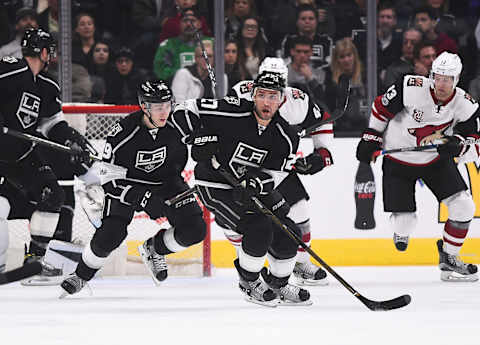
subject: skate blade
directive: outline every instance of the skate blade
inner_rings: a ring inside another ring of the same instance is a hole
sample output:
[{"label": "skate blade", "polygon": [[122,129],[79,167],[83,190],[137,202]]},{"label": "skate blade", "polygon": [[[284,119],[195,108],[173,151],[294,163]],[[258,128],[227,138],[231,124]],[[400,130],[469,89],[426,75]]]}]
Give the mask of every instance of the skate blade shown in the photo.
[{"label": "skate blade", "polygon": [[278,300],[276,299],[269,301],[260,301],[253,298],[249,296],[245,296],[245,300],[248,302],[264,306],[274,308],[278,306]]},{"label": "skate blade", "polygon": [[326,278],[318,280],[310,279],[306,279],[294,276],[293,281],[296,285],[303,286],[327,286],[329,283],[328,279]]},{"label": "skate blade", "polygon": [[36,276],[32,276],[34,277],[31,277],[21,281],[21,285],[26,286],[56,286],[61,284],[61,283],[65,278],[64,276],[50,277]]},{"label": "skate blade", "polygon": [[291,307],[304,306],[311,306],[313,303],[314,302],[310,300],[298,302],[294,302],[292,301],[279,299],[278,301],[278,305],[282,307],[285,306]]},{"label": "skate blade", "polygon": [[143,245],[141,245],[137,247],[138,250],[143,263],[152,279],[154,283],[157,287],[161,286],[161,281],[158,280],[153,273],[148,265],[147,254],[144,248],[143,249]]},{"label": "skate blade", "polygon": [[477,274],[463,275],[457,273],[453,271],[441,271],[441,280],[447,282],[475,282],[479,279]]}]

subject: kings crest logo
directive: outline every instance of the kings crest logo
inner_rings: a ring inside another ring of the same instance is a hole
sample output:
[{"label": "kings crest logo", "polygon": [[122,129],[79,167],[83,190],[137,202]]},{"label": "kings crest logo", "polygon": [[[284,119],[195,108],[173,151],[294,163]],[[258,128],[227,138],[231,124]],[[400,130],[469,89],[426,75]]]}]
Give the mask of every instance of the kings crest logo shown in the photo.
[{"label": "kings crest logo", "polygon": [[423,111],[416,109],[413,110],[413,114],[412,116],[415,121],[421,123],[423,121],[424,113]]},{"label": "kings crest logo", "polygon": [[265,159],[269,151],[256,148],[245,143],[239,142],[235,151],[229,163],[229,165],[235,174],[238,179],[245,173],[245,166],[257,167],[261,166]]},{"label": "kings crest logo", "polygon": [[16,115],[19,121],[24,129],[28,128],[34,125],[37,121],[40,111],[41,98],[35,95],[31,94],[27,92],[23,92],[18,109],[17,110]]},{"label": "kings crest logo", "polygon": [[138,151],[137,153],[135,167],[138,169],[149,173],[153,171],[162,166],[165,161],[167,155],[165,146],[157,149],[153,151]]}]

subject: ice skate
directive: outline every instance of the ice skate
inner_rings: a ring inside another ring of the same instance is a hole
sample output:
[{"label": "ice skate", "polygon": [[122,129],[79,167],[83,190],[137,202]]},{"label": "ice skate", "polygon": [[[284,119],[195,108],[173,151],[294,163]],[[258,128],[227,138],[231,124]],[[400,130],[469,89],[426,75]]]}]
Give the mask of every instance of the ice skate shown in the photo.
[{"label": "ice skate", "polygon": [[324,286],[328,285],[328,281],[326,273],[323,269],[319,267],[309,261],[304,263],[297,262],[294,267],[293,274],[295,282],[300,285],[319,286]]},{"label": "ice skate", "polygon": [[63,278],[63,270],[55,267],[50,264],[46,262],[43,256],[39,256],[32,253],[27,252],[26,247],[25,249],[24,264],[31,263],[38,261],[42,266],[42,270],[40,274],[26,279],[21,282],[22,285],[27,286],[51,286],[58,285],[62,282]]},{"label": "ice skate", "polygon": [[404,236],[394,233],[393,238],[394,243],[397,250],[400,251],[404,251],[407,249],[409,240],[409,236],[408,235]]},{"label": "ice skate", "polygon": [[63,290],[64,290],[60,296],[59,298],[62,299],[69,295],[71,295],[75,294],[79,292],[86,286],[88,287],[90,295],[92,293],[87,283],[87,281],[79,277],[74,273],[71,273],[60,285]]},{"label": "ice skate", "polygon": [[314,304],[310,299],[310,294],[308,290],[299,287],[288,283],[288,277],[282,278],[278,278],[274,276],[269,273],[265,266],[261,271],[261,275],[264,280],[268,285],[278,296],[278,301],[279,305],[294,306],[308,306]]},{"label": "ice skate", "polygon": [[437,240],[437,247],[439,254],[439,267],[441,271],[441,280],[449,282],[456,282],[460,281],[465,282],[474,282],[478,280],[478,276],[477,273],[478,269],[476,265],[464,263],[458,256],[446,253],[443,249],[443,240]]},{"label": "ice skate", "polygon": [[240,277],[239,282],[239,287],[241,291],[245,294],[245,300],[249,302],[269,307],[275,307],[278,305],[277,294],[271,289],[258,277],[256,280],[250,281],[245,278],[244,270],[238,265],[238,259],[234,261],[234,263]]},{"label": "ice skate", "polygon": [[165,256],[159,254],[155,251],[152,238],[148,240],[138,247],[138,251],[154,282],[157,286],[168,277],[168,268]]}]

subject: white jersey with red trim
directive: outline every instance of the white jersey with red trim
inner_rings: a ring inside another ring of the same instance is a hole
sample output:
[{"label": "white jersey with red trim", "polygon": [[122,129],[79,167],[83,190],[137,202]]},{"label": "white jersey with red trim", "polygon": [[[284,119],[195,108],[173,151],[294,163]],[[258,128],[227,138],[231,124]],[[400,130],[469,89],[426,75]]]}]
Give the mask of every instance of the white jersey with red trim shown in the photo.
[{"label": "white jersey with red trim", "polygon": [[[315,103],[311,101],[308,95],[299,89],[290,87],[286,87],[284,91],[284,100],[279,109],[280,115],[291,125],[298,125],[303,128],[308,128],[320,118],[323,111]],[[319,127],[315,132],[311,133],[313,144],[315,149],[322,147],[330,150],[332,145],[333,137],[333,124],[329,123]],[[239,82],[232,87],[228,94],[234,96],[252,101],[252,96],[253,80],[246,80]]]},{"label": "white jersey with red trim", "polygon": [[[456,87],[451,97],[443,103],[436,99],[430,79],[423,76],[407,75],[389,88],[383,95],[377,97],[372,106],[372,114],[369,127],[384,133],[384,139],[383,146],[385,150],[407,147],[427,145],[433,143],[440,143],[438,139],[452,135],[457,124],[466,122],[477,113],[478,103],[467,93],[463,89]],[[435,150],[403,152],[392,154],[387,157],[408,165],[427,165],[437,160],[439,156]],[[475,136],[478,131],[475,125],[467,123],[470,128],[462,135],[470,135]]]}]

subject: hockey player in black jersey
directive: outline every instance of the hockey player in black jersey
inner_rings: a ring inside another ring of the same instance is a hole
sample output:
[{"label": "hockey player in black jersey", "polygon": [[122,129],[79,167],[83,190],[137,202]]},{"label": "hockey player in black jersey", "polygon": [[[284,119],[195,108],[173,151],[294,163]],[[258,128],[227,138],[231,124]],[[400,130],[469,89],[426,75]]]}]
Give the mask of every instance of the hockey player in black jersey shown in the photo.
[{"label": "hockey player in black jersey", "polygon": [[[71,147],[72,151],[71,159],[81,164],[89,163],[90,159],[85,139],[64,120],[59,93],[59,86],[44,70],[55,53],[55,44],[50,34],[39,29],[30,29],[25,32],[21,45],[24,58],[19,60],[5,55],[0,61],[0,128],[5,127],[33,135],[40,132],[48,138]],[[8,179],[12,178],[22,185],[37,203],[31,218],[30,227],[32,239],[29,252],[28,260],[40,260],[43,266],[43,274],[52,273],[53,268],[41,259],[58,223],[60,207],[64,202],[64,193],[57,182],[57,178],[51,169],[31,142],[24,141],[5,135],[0,131],[0,175]],[[3,203],[0,207],[7,207]]]},{"label": "hockey player in black jersey", "polygon": [[[265,72],[257,77],[253,90],[253,102],[233,97],[226,97],[222,99],[199,99],[186,101],[173,113],[172,120],[187,142],[192,142],[192,158],[198,162],[195,168],[195,178],[201,200],[208,209],[215,214],[216,221],[224,227],[235,231],[243,235],[238,253],[238,258],[233,262],[240,276],[239,286],[250,302],[276,307],[279,301],[296,305],[311,305],[309,291],[289,284],[288,280],[294,268],[297,245],[281,229],[274,225],[270,219],[259,212],[250,200],[252,196],[259,196],[268,207],[297,233],[301,233],[292,221],[286,217],[289,207],[280,193],[274,190],[275,180],[280,181],[288,174],[284,171],[291,169],[298,146],[298,135],[294,130],[277,112],[283,98],[284,81],[277,74]],[[221,166],[240,181],[245,188],[233,188],[212,165],[212,155],[219,162]],[[264,282],[259,277],[267,256],[270,264],[270,272],[262,271]]]},{"label": "hockey player in black jersey", "polygon": [[161,230],[153,237],[147,240],[139,249],[141,255],[156,283],[167,279],[167,268],[165,255],[182,250],[203,240],[206,233],[206,226],[202,217],[202,211],[193,195],[167,208],[164,201],[190,188],[182,178],[181,173],[186,165],[188,152],[186,145],[182,143],[179,133],[169,121],[169,117],[172,110],[172,92],[163,81],[146,81],[139,87],[138,96],[141,110],[131,114],[112,127],[107,139],[103,156],[103,160],[128,168],[127,178],[123,180],[115,180],[103,185],[105,192],[104,213],[101,227],[96,231],[91,241],[85,248],[75,273],[69,276],[61,285],[65,291],[64,295],[79,292],[103,265],[108,255],[121,244],[127,235],[127,227],[133,218],[134,212],[144,210],[153,220],[165,215],[172,228]]}]

